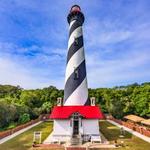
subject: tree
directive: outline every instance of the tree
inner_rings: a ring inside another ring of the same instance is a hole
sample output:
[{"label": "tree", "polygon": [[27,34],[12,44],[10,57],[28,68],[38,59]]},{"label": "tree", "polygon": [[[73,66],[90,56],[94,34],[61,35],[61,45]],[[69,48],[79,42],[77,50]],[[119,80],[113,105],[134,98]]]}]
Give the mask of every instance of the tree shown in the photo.
[{"label": "tree", "polygon": [[9,125],[10,123],[14,121],[16,117],[16,111],[17,113],[16,108],[14,105],[6,103],[7,102],[1,101],[0,102],[0,127],[4,127]]},{"label": "tree", "polygon": [[38,94],[34,91],[23,91],[20,96],[20,99],[21,103],[31,108],[38,107],[40,107],[42,104],[42,102],[39,96],[40,95],[36,95]]},{"label": "tree", "polygon": [[42,109],[42,113],[50,113],[51,109],[53,105],[52,106],[51,102],[45,102],[44,104],[43,102]]},{"label": "tree", "polygon": [[19,123],[22,124],[27,122],[30,121],[30,115],[26,113],[22,114],[24,115],[20,115],[19,119]]},{"label": "tree", "polygon": [[[54,105],[56,105],[57,98],[59,97],[63,97],[64,90],[58,90],[56,87],[52,86],[47,87],[42,89],[30,90],[25,90],[18,86],[4,85],[0,85],[0,126],[1,128],[5,127],[14,122],[20,123],[19,122],[24,114],[28,114],[30,118],[30,119],[34,119],[38,117],[40,114],[45,113],[49,113]],[[124,116],[128,114],[135,114],[143,117],[148,118],[150,117],[150,82],[147,82],[140,85],[136,83],[130,85],[124,86],[119,86],[112,88],[105,88],[89,89],[89,97],[95,97],[96,99],[96,104],[101,107],[102,111],[105,113],[109,113],[113,115],[115,117],[120,119]]]}]

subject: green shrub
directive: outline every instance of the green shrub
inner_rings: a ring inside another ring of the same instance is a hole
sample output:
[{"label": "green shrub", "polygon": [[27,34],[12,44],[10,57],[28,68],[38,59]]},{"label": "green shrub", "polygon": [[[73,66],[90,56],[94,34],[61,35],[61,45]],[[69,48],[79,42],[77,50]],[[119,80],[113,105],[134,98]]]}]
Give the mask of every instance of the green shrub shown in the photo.
[{"label": "green shrub", "polygon": [[30,115],[26,113],[25,113],[19,117],[19,123],[22,124],[27,122],[30,121]]}]

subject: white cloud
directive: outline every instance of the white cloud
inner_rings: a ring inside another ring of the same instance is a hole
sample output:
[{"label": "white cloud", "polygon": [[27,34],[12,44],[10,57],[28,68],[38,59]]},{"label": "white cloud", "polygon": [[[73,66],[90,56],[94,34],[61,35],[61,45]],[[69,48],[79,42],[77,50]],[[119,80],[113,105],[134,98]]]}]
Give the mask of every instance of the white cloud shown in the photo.
[{"label": "white cloud", "polygon": [[86,39],[85,41],[85,45],[87,52],[86,54],[87,58],[87,70],[89,87],[97,87],[110,86],[114,86],[118,84],[124,84],[136,82],[140,82],[149,81],[150,75],[150,69],[149,65],[150,59],[149,55],[150,51],[149,49],[150,43],[149,44],[150,37],[149,22],[144,23],[142,22],[134,26],[130,26],[130,24],[126,25],[126,27],[122,24],[116,21],[112,22],[109,20],[100,20],[92,18],[89,22],[85,28],[85,35]]},{"label": "white cloud", "polygon": [[[66,16],[70,7],[74,1],[63,2],[59,1],[50,6],[51,2],[45,2],[41,4],[41,2],[14,0],[16,1],[6,2],[3,0],[0,10],[3,15],[1,16],[4,21],[2,21],[2,30],[3,32],[2,41],[10,41],[13,43],[6,42],[4,43],[0,41],[0,84],[13,84],[22,86],[24,88],[38,88],[51,85],[54,85],[63,89],[67,47],[67,41],[68,25],[66,20]],[[143,6],[139,3],[132,9],[130,9],[133,4],[125,8],[119,9],[123,6],[122,2],[114,4],[112,1],[110,7],[105,2],[94,1],[96,2],[79,2],[83,11],[87,15],[84,27],[85,46],[87,59],[87,70],[89,87],[98,87],[114,85],[125,82],[143,81],[150,78],[150,69],[148,65],[150,61],[149,56],[150,51],[149,49],[150,33],[149,22],[144,19],[148,13],[146,13]],[[28,47],[21,47],[15,44],[21,41],[24,45],[33,43],[36,41],[42,47],[35,45]],[[100,15],[109,13],[114,10],[119,10],[120,15],[115,13],[105,16]],[[25,55],[29,52],[34,56]],[[106,10],[107,7],[112,8],[112,10]],[[21,24],[15,24],[17,20]],[[120,18],[122,14],[125,18]],[[121,43],[121,48],[117,46]],[[11,14],[15,9],[15,13]],[[127,45],[123,45],[125,41]],[[102,5],[97,5],[98,2]]]},{"label": "white cloud", "polygon": [[99,29],[94,28],[91,26],[92,29],[96,31],[88,30],[86,37],[87,35],[87,38],[86,38],[88,46],[90,46],[90,47],[99,45],[103,46],[107,44],[114,44],[128,39],[132,36],[132,32],[124,30],[112,31],[104,31],[106,32],[99,31]]},{"label": "white cloud", "polygon": [[12,61],[7,59],[8,58],[0,58],[0,82],[1,84],[5,84],[20,85],[26,88],[30,86],[32,82],[32,86],[31,87],[35,86],[35,80],[33,77],[32,79],[28,71],[29,70],[24,69],[24,67],[19,65],[19,63],[16,63]]},{"label": "white cloud", "polygon": [[[0,84],[6,84],[19,85],[24,88],[38,88],[45,87],[51,85],[57,86],[59,88],[63,88],[64,79],[62,75],[60,75],[64,73],[61,71],[62,63],[60,67],[56,66],[61,63],[61,58],[57,54],[55,55],[48,55],[43,53],[35,55],[33,58],[28,58],[27,56],[23,55],[17,55],[13,52],[24,52],[29,51],[36,46],[32,46],[28,48],[26,48],[18,47],[15,45],[11,43],[0,43]],[[12,49],[16,48],[14,51]]]},{"label": "white cloud", "polygon": [[[57,86],[59,88],[63,88],[61,84],[60,86],[60,83],[63,83],[63,78],[60,77],[58,81],[50,76],[46,78],[44,76],[42,72],[38,71],[34,70],[34,67],[32,71],[30,67],[29,70],[22,65],[19,64],[19,62],[15,62],[6,58],[0,58],[0,84],[5,84],[20,85],[21,87],[29,89],[34,88],[40,88],[52,85]],[[42,71],[42,69],[40,70]]]},{"label": "white cloud", "polygon": [[[148,67],[148,65],[150,61],[149,55],[147,55],[148,51],[149,50],[146,50],[142,51],[135,51],[116,59],[110,60],[105,60],[97,53],[90,55],[88,55],[87,60],[87,72],[89,84],[89,87],[94,87],[111,86],[113,85],[114,86],[121,83],[133,82],[137,82],[142,81],[145,77],[145,80],[149,78],[150,77],[150,73],[149,71],[150,67]],[[144,66],[147,65],[147,67]]]}]

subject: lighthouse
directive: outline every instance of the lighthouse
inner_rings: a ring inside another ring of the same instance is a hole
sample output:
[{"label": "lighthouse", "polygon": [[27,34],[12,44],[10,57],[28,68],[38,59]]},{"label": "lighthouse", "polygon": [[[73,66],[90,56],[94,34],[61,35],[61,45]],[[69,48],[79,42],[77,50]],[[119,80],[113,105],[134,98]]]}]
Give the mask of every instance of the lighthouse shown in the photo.
[{"label": "lighthouse", "polygon": [[69,31],[68,50],[67,60],[66,73],[65,80],[64,99],[64,106],[80,105],[84,105],[88,104],[88,91],[87,82],[86,71],[85,58],[83,41],[83,37],[82,26],[84,22],[84,16],[79,6],[75,5],[71,7],[71,9],[69,14],[67,18],[69,25]]},{"label": "lighthouse", "polygon": [[99,107],[95,105],[95,98],[88,98],[88,92],[87,79],[86,68],[85,55],[83,37],[83,33],[82,28],[85,18],[79,6],[77,5],[72,6],[67,18],[69,26],[69,31],[68,48],[66,68],[65,81],[64,94],[64,98],[57,98],[57,106],[54,107],[51,114],[50,113],[50,117],[54,122],[53,130],[49,137],[45,141],[44,143],[61,142],[69,142],[72,144],[80,144],[87,141],[101,141],[99,129],[99,119],[105,118]]}]

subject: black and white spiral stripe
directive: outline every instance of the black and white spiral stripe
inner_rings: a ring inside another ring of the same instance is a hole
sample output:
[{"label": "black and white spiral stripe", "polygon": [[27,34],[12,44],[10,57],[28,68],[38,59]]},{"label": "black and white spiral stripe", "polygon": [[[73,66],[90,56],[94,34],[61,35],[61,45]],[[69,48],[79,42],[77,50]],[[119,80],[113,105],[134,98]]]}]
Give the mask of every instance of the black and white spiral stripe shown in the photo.
[{"label": "black and white spiral stripe", "polygon": [[[84,52],[83,41],[82,24],[80,21],[76,20],[72,20],[70,23],[69,29],[70,29],[69,33],[68,50],[67,61],[66,72],[65,81],[64,100],[64,105],[84,105],[87,103],[88,97],[87,79],[86,74],[85,56]],[[78,77],[76,80],[75,77],[75,69],[78,70]],[[77,44],[75,43],[76,41],[77,43]]]}]

